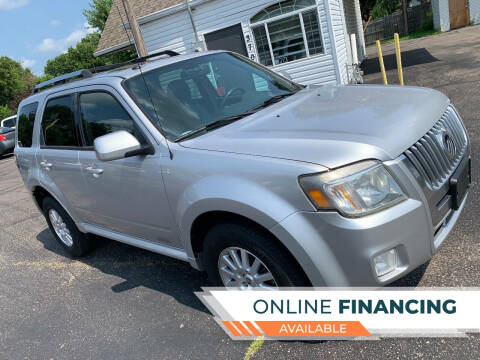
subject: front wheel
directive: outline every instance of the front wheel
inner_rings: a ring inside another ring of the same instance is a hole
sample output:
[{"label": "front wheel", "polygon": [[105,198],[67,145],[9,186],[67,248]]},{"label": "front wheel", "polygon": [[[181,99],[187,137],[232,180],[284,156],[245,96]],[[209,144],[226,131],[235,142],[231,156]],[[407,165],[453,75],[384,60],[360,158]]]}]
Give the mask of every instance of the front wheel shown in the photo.
[{"label": "front wheel", "polygon": [[233,223],[223,223],[214,226],[206,235],[204,247],[203,260],[211,283],[215,286],[235,287],[243,289],[258,288],[269,290],[275,290],[280,287],[311,286],[302,270],[291,255],[269,234],[249,225]]}]

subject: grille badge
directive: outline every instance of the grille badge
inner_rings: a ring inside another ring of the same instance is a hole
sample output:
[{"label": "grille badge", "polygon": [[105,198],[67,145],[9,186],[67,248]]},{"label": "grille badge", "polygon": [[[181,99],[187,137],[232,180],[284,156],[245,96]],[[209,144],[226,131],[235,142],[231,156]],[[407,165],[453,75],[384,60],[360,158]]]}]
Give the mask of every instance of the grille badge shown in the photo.
[{"label": "grille badge", "polygon": [[454,159],[456,157],[457,153],[457,148],[455,143],[452,137],[449,133],[450,132],[445,132],[443,135],[443,144],[444,150],[447,155],[450,159]]}]

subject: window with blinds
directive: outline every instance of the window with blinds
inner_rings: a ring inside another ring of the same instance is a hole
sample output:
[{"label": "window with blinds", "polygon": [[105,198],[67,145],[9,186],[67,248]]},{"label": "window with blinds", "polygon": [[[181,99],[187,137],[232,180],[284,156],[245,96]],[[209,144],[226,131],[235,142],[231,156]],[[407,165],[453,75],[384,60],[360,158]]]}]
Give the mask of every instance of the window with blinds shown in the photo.
[{"label": "window with blinds", "polygon": [[263,10],[251,19],[253,33],[260,63],[267,66],[277,65],[324,53],[324,49],[316,4],[314,0],[288,0],[275,4]]}]

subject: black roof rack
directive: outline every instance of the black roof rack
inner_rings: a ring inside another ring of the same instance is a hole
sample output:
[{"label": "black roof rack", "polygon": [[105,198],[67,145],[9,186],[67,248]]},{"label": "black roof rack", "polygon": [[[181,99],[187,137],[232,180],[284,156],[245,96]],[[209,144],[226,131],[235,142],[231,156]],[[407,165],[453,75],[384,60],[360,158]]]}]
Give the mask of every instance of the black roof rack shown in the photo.
[{"label": "black roof rack", "polygon": [[171,57],[180,55],[178,52],[167,50],[147,55],[143,57],[133,59],[129,61],[121,63],[116,64],[97,67],[93,69],[76,71],[68,74],[63,75],[41,83],[35,86],[32,94],[38,93],[40,90],[50,86],[54,86],[67,83],[68,80],[79,78],[87,78],[92,77],[94,73],[98,73],[116,69],[119,68],[144,62],[148,59],[161,56],[166,55]]},{"label": "black roof rack", "polygon": [[180,54],[174,51],[168,50],[164,51],[163,51],[147,55],[147,56],[137,58],[121,63],[110,65],[103,66],[94,68],[89,70],[92,73],[98,73],[112,70],[130,65],[132,65],[144,62],[149,59],[152,58],[166,55],[172,57],[180,55]]},{"label": "black roof rack", "polygon": [[60,84],[64,84],[69,80],[76,78],[85,78],[92,77],[92,72],[88,70],[80,70],[74,72],[57,77],[47,81],[41,83],[35,86],[34,91],[33,89],[33,94],[37,93],[42,89],[51,86],[55,86]]}]

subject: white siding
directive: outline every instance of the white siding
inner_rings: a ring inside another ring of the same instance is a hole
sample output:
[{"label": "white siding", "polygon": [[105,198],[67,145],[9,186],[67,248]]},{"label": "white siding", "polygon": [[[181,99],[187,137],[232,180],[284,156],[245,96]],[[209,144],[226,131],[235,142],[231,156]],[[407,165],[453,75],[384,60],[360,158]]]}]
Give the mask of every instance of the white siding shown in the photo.
[{"label": "white siding", "polygon": [[470,19],[473,24],[480,24],[480,0],[470,0],[469,3],[469,5]]},{"label": "white siding", "polygon": [[[207,33],[241,23],[245,33],[250,32],[249,19],[262,9],[276,2],[271,0],[213,0],[209,1],[192,1],[194,20],[200,37]],[[183,53],[193,51],[195,41],[192,27],[187,12],[184,10],[172,13],[170,9],[169,15],[141,24],[141,28],[147,48],[149,52],[169,49]],[[328,25],[327,16],[324,0],[317,0],[320,24],[324,43],[325,54],[280,65],[274,66],[274,70],[288,73],[294,81],[304,84],[337,84],[336,70]]]},{"label": "white siding", "polygon": [[350,64],[351,53],[349,40],[346,36],[345,24],[341,0],[327,0],[331,17],[332,28],[332,32],[335,40],[335,47],[339,73],[340,73],[341,81],[343,83],[348,83],[349,76],[347,73],[347,64]]},{"label": "white siding", "polygon": [[434,26],[435,29],[443,31],[450,31],[450,23],[449,4],[449,0],[431,0],[432,7]]},{"label": "white siding", "polygon": [[365,49],[363,29],[359,0],[343,0],[344,17],[348,36],[348,44],[350,44],[350,34],[355,33],[357,42],[357,49],[359,60],[362,61],[365,57]]},{"label": "white siding", "polygon": [[177,12],[166,17],[150,22],[141,25],[141,29],[148,52],[150,52],[165,50],[172,50],[181,53],[185,53],[192,52],[195,39],[193,29],[187,13],[183,12]]}]

